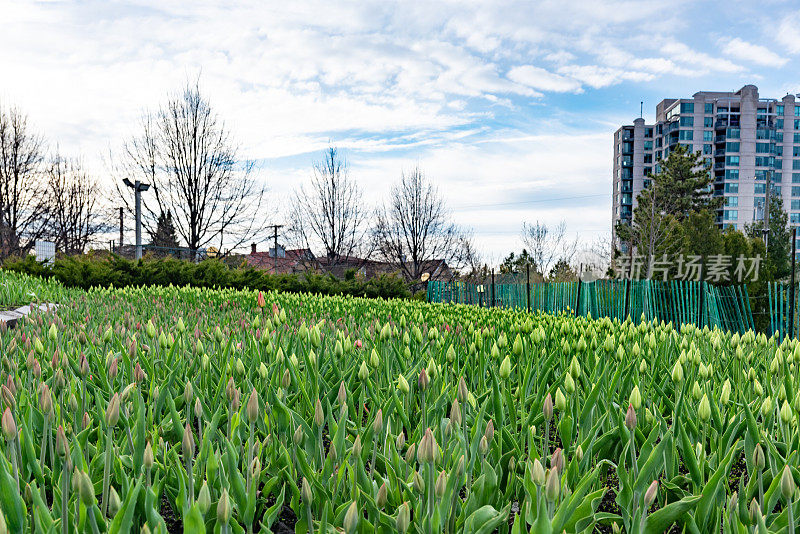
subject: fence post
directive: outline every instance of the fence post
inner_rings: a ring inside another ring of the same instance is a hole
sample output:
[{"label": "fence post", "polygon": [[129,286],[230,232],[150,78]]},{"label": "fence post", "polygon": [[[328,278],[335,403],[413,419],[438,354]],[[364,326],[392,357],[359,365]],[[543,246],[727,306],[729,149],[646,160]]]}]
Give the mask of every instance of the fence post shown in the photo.
[{"label": "fence post", "polygon": [[704,265],[705,261],[704,257],[701,258],[700,275],[700,281],[699,288],[700,286],[699,307],[699,322],[698,327],[702,328],[704,324],[703,319],[704,319],[705,297]]},{"label": "fence post", "polygon": [[576,296],[575,313],[576,318],[579,314],[579,308],[581,300],[582,280],[581,281],[582,271],[582,264],[581,264],[579,272],[577,292]]},{"label": "fence post", "polygon": [[526,300],[527,310],[530,314],[531,310],[530,295],[531,291],[530,278],[530,264],[526,262],[526,275],[527,279],[526,286]]},{"label": "fence post", "polygon": [[495,276],[494,269],[492,269],[491,274],[491,307],[495,307]]},{"label": "fence post", "polygon": [[793,226],[792,231],[792,241],[791,272],[790,299],[789,326],[789,334],[790,338],[794,338],[794,334],[795,330],[794,326],[795,308],[795,299],[796,295],[795,290],[795,270],[796,250],[797,228]]}]

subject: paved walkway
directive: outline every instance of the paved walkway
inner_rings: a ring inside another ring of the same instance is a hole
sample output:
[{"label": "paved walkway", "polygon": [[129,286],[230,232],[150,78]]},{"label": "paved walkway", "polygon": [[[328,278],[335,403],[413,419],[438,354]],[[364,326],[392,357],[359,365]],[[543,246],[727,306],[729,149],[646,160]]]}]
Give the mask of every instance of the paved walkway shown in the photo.
[{"label": "paved walkway", "polygon": [[[7,326],[13,328],[16,324],[17,320],[29,314],[32,309],[36,309],[36,305],[28,305],[12,310],[0,311],[0,322],[6,323]],[[48,311],[57,308],[59,304],[46,303],[48,304],[41,304],[37,307],[43,311]]]}]

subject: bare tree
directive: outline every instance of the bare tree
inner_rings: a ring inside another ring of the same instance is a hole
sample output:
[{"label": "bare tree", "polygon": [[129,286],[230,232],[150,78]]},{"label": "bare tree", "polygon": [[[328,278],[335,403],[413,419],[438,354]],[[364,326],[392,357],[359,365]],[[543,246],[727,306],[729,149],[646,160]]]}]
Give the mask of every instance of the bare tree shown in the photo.
[{"label": "bare tree", "polygon": [[324,256],[323,265],[328,268],[333,267],[357,255],[362,257],[371,253],[366,222],[367,211],[364,207],[361,190],[349,174],[347,162],[339,154],[335,147],[329,147],[324,154],[323,160],[314,164],[310,188],[302,186],[295,192],[288,231],[292,241],[305,248],[321,247]]},{"label": "bare tree", "polygon": [[56,154],[47,168],[47,202],[50,207],[50,215],[45,234],[55,242],[56,249],[68,255],[81,254],[96,236],[107,229],[97,201],[100,196],[100,188],[97,182],[83,167],[80,161],[66,159]]},{"label": "bare tree", "polygon": [[445,261],[451,269],[458,269],[465,265],[472,250],[470,235],[450,221],[450,213],[435,186],[426,179],[418,165],[410,173],[403,172],[399,181],[392,189],[388,203],[377,210],[374,232],[379,253],[385,261],[396,264],[408,280],[418,281],[423,273],[432,268],[435,261]]},{"label": "bare tree", "polygon": [[553,227],[549,227],[544,223],[537,221],[533,224],[523,223],[521,239],[527,248],[534,264],[533,266],[542,277],[546,277],[557,261],[563,260],[570,264],[578,251],[578,238],[571,239],[567,236],[566,223],[562,221]]},{"label": "bare tree", "polygon": [[[171,212],[179,236],[193,253],[212,244],[231,250],[252,239],[261,226],[256,219],[264,200],[265,189],[254,176],[254,164],[239,159],[239,148],[232,140],[229,131],[200,91],[198,83],[186,85],[182,93],[172,97],[155,113],[145,113],[142,118],[140,134],[128,140],[124,145],[121,164],[116,167],[118,173],[132,181],[137,179],[152,184],[152,193],[143,194],[143,224],[150,233],[155,232],[158,216]],[[116,188],[129,211],[133,211],[132,193],[117,181]]]},{"label": "bare tree", "polygon": [[44,151],[42,138],[33,132],[29,126],[25,115],[15,108],[6,109],[0,108],[0,257],[27,252],[43,234],[48,213],[44,195],[46,187],[43,176]]}]

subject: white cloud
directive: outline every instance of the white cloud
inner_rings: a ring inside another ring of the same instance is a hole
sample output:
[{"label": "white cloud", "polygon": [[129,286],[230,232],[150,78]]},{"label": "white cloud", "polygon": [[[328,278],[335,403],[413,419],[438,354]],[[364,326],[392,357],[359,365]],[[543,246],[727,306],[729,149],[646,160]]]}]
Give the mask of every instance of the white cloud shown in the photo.
[{"label": "white cloud", "polygon": [[800,53],[800,10],[785,16],[784,16],[779,26],[775,37],[778,43],[784,46],[787,52],[794,54]]},{"label": "white cloud", "polygon": [[788,58],[782,57],[772,51],[766,47],[748,42],[736,37],[737,38],[726,39],[722,41],[722,49],[723,53],[745,61],[770,67],[781,67],[788,62]]},{"label": "white cloud", "polygon": [[508,78],[523,85],[544,91],[563,92],[578,92],[581,88],[581,84],[573,79],[550,72],[542,68],[530,65],[524,65],[512,68],[508,73]]},{"label": "white cloud", "polygon": [[[598,121],[586,126],[586,116],[610,117],[629,100],[697,91],[699,82],[734,84],[748,71],[736,62],[746,62],[755,77],[784,61],[759,42],[737,39],[710,42],[697,14],[711,11],[686,0],[576,0],[431,2],[383,0],[352,2],[321,0],[296,1],[204,0],[190,4],[173,0],[63,0],[51,3],[5,2],[0,40],[0,103],[17,105],[30,114],[31,122],[65,153],[95,160],[135,131],[141,110],[155,107],[188,80],[200,75],[202,88],[243,146],[242,155],[265,162],[269,185],[277,191],[288,188],[306,175],[310,158],[331,141],[351,150],[372,195],[383,194],[402,166],[419,157],[453,201],[515,198],[556,187],[607,192],[610,188],[610,133],[617,125]],[[507,227],[503,249],[512,247],[520,216],[568,216],[575,229],[608,227],[610,212],[600,201],[595,209],[570,210],[555,202],[530,208],[459,213],[460,221],[487,232]],[[789,52],[800,53],[800,12],[781,24],[775,37]],[[582,131],[540,137],[541,132],[561,132],[576,115],[581,117]],[[708,52],[723,46],[726,58]]]}]

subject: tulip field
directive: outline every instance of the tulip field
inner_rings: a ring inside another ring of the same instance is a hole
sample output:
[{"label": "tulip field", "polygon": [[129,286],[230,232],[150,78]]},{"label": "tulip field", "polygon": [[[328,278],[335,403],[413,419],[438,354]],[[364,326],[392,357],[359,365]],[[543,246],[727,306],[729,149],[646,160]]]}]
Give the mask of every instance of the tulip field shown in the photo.
[{"label": "tulip field", "polygon": [[799,343],[747,332],[743,335],[684,326],[414,302],[174,287],[74,290],[44,286],[39,293],[60,304],[56,311],[35,311],[12,329],[0,325],[3,439],[0,449],[0,532],[109,532],[486,533],[682,532],[693,533],[793,533],[800,518]]}]

